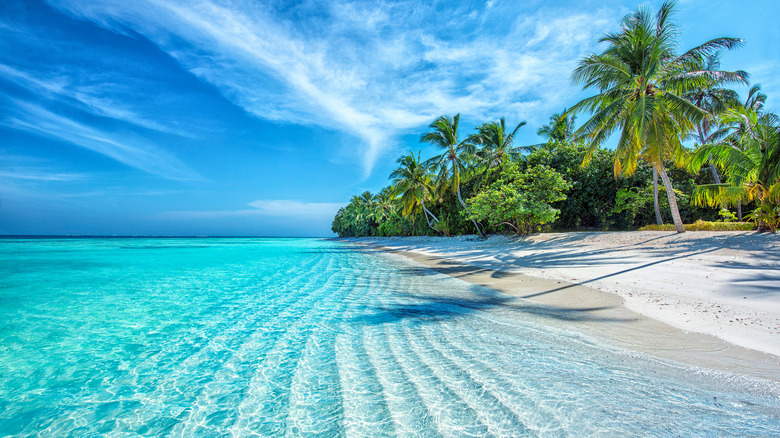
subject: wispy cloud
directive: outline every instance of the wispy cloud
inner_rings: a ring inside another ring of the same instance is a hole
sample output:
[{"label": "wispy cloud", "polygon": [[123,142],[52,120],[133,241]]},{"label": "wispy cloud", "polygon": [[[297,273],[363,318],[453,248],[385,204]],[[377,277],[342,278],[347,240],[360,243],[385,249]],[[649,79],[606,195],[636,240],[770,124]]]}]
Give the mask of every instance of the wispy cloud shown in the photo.
[{"label": "wispy cloud", "polygon": [[0,178],[39,181],[74,181],[84,179],[84,175],[72,173],[57,173],[43,172],[39,169],[29,168],[16,168],[11,171],[0,171]]},{"label": "wispy cloud", "polygon": [[[119,82],[132,80],[126,77],[104,80],[98,84],[77,84],[78,80],[88,76],[95,76],[95,72],[90,71],[50,72],[27,72],[8,65],[0,64],[0,79],[6,79],[27,90],[32,94],[49,100],[67,104],[71,104],[85,111],[98,116],[111,118],[140,127],[166,133],[178,135],[184,137],[190,137],[191,133],[176,128],[142,116],[130,107],[131,99],[120,100],[115,97],[119,90],[123,90],[134,85]],[[130,94],[127,92],[122,95]]]},{"label": "wispy cloud", "polygon": [[55,6],[113,30],[141,32],[195,75],[219,88],[226,97],[256,116],[271,120],[317,125],[345,132],[363,140],[362,164],[367,173],[394,136],[417,129],[441,114],[463,113],[467,117],[483,119],[501,116],[542,121],[561,101],[561,93],[568,88],[573,60],[590,49],[607,22],[614,22],[616,13],[604,10],[587,13],[549,7],[526,16],[492,3],[469,11],[456,5],[430,5],[424,2],[376,2],[336,1],[323,4],[312,2],[283,8],[237,0],[227,5],[206,0],[184,1],[171,0],[121,1],[51,0]]},{"label": "wispy cloud", "polygon": [[5,126],[73,144],[104,155],[129,166],[167,179],[178,180],[203,180],[201,176],[172,155],[139,139],[133,140],[130,133],[117,134],[101,130],[70,118],[50,111],[39,105],[12,99],[8,101],[10,113],[0,123]]},{"label": "wispy cloud", "polygon": [[339,208],[343,207],[344,203],[317,203],[305,202],[294,200],[258,200],[248,203],[251,209],[228,210],[212,211],[178,211],[166,212],[162,216],[169,219],[198,218],[219,218],[243,216],[266,216],[292,218],[308,218],[312,220],[318,220],[329,219],[333,217]]}]

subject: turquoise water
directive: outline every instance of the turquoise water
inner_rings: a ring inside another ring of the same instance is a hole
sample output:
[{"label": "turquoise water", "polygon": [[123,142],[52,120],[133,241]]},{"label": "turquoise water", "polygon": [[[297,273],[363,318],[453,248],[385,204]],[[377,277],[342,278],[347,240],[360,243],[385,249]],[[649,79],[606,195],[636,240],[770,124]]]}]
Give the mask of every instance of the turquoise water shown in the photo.
[{"label": "turquoise water", "polygon": [[25,436],[370,436],[680,436],[780,436],[780,388],[771,382],[667,364],[597,343],[580,334],[558,328],[555,317],[502,295],[419,267],[396,256],[361,252],[344,243],[310,239],[0,239],[0,435]]}]

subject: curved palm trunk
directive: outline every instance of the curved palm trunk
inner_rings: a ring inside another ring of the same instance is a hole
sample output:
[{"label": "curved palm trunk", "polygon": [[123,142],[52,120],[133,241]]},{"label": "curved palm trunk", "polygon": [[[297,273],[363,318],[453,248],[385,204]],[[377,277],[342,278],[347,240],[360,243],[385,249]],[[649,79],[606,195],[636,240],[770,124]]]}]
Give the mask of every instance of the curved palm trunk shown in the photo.
[{"label": "curved palm trunk", "polygon": [[678,206],[676,201],[676,197],[670,180],[667,174],[663,168],[659,168],[658,172],[662,180],[667,193],[668,201],[669,199],[670,208],[676,231],[680,233],[686,232],[685,231],[680,215]]},{"label": "curved palm trunk", "polygon": [[659,200],[658,195],[658,173],[657,169],[653,166],[653,187],[654,207],[657,225],[663,225],[662,217],[661,216]]},{"label": "curved palm trunk", "polygon": [[[710,165],[710,169],[713,175],[715,184],[721,184],[721,181],[717,172],[717,170],[714,164],[711,163]],[[710,155],[710,160],[711,162],[712,158]]]},{"label": "curved palm trunk", "polygon": [[431,221],[431,217],[436,223],[440,223],[438,219],[433,213],[428,210],[424,203],[424,201],[421,201],[422,209],[423,207],[425,217],[427,222],[431,229],[435,231],[440,232],[440,231],[436,229],[433,225]]},{"label": "curved palm trunk", "polygon": [[[464,210],[468,211],[468,209],[465,203],[462,198],[460,188],[458,184],[457,189],[457,197]],[[485,237],[484,233],[483,232],[479,226],[477,221],[476,220],[472,220],[472,221],[481,237]]]}]

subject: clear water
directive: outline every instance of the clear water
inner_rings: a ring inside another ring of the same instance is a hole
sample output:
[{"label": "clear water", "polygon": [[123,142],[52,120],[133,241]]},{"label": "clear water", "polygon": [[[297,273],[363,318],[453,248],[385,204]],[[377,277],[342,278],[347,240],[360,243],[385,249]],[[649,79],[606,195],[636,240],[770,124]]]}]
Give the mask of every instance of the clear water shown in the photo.
[{"label": "clear water", "polygon": [[365,253],[343,243],[308,239],[109,239],[0,240],[0,436],[299,436],[605,436],[780,436],[780,389],[776,383],[666,364],[596,343],[579,334],[556,327],[556,318],[505,296],[430,271],[394,256]]}]

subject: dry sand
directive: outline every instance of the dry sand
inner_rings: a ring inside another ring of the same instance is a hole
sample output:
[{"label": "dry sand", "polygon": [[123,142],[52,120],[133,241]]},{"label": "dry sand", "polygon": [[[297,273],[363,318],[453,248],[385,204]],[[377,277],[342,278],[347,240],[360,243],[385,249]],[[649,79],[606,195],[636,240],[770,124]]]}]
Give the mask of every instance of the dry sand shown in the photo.
[{"label": "dry sand", "polygon": [[355,239],[355,241],[398,252],[441,272],[546,306],[549,311],[576,312],[588,317],[577,319],[577,329],[595,336],[602,336],[622,347],[689,364],[780,380],[780,236],[742,232],[690,232],[682,234],[663,232],[581,232],[540,234],[521,238],[494,236],[484,240],[471,236],[448,238],[417,237]]}]

